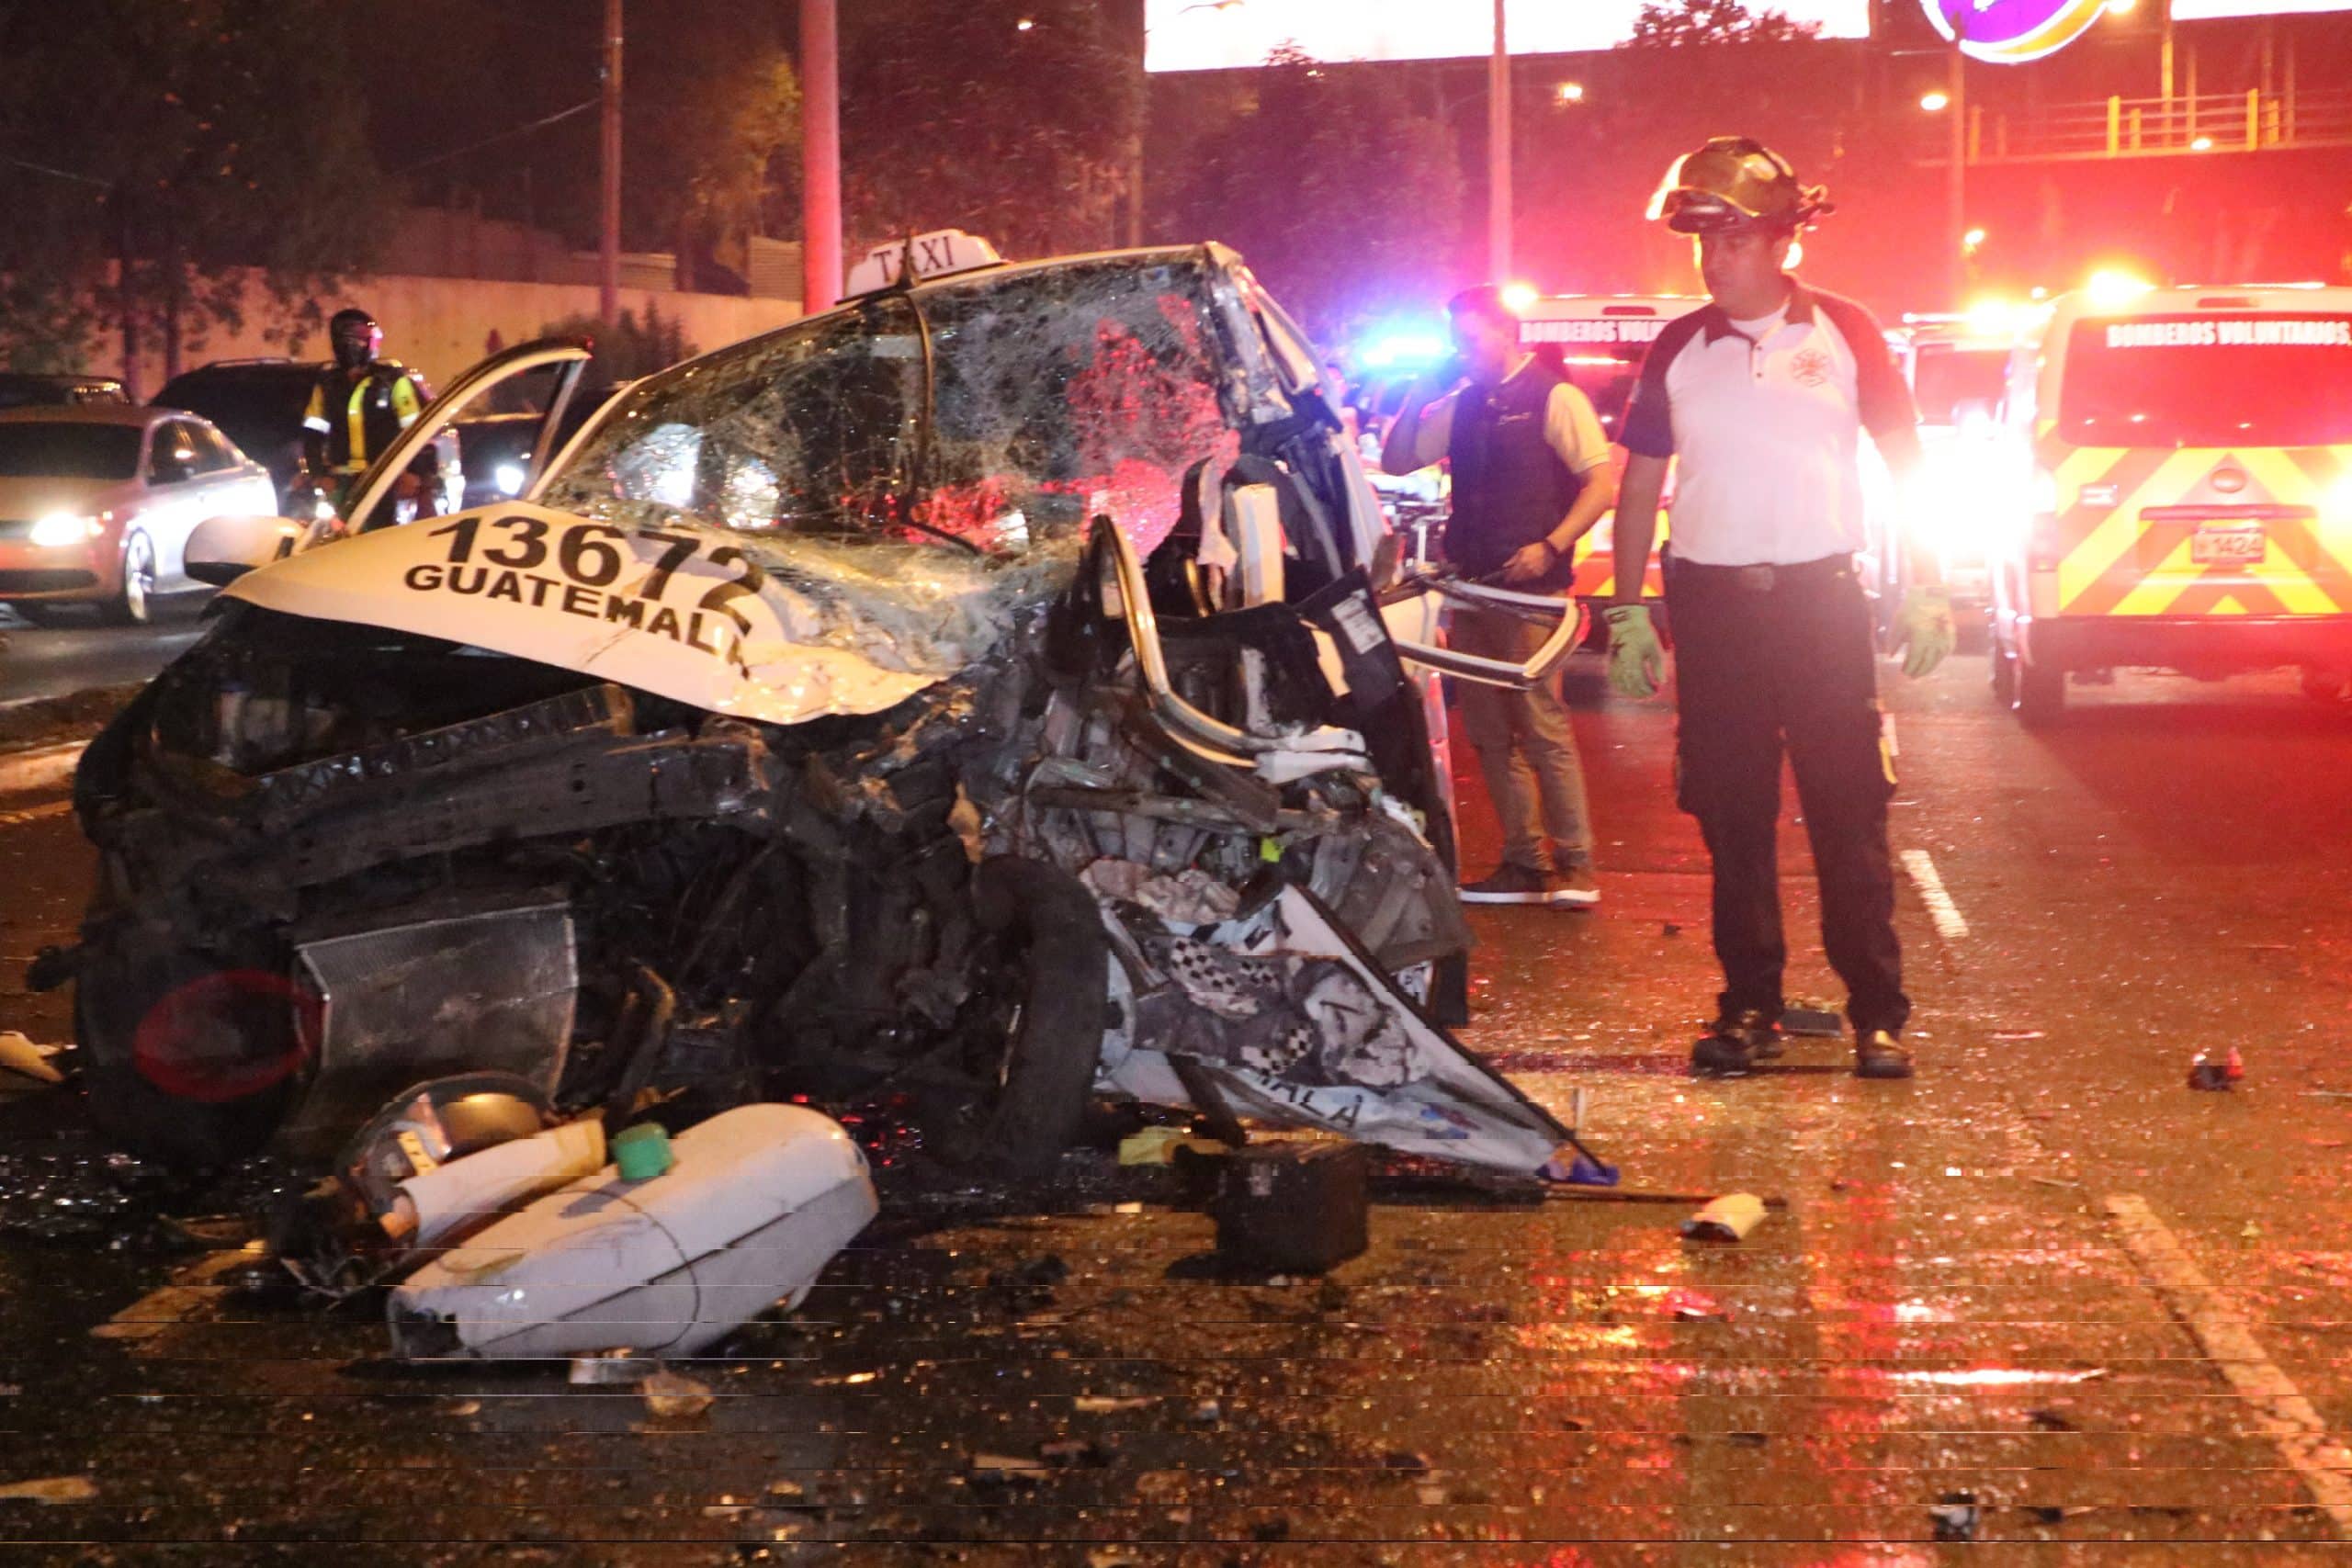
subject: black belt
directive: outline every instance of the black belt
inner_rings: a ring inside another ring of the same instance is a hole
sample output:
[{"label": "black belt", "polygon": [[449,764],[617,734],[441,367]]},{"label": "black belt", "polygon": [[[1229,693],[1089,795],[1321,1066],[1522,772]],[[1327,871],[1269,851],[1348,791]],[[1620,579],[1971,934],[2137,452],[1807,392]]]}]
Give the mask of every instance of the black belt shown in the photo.
[{"label": "black belt", "polygon": [[1849,553],[1794,564],[1763,563],[1746,565],[1721,565],[1674,559],[1670,570],[1676,577],[1688,579],[1694,586],[1703,584],[1758,593],[1770,592],[1780,588],[1814,585],[1853,575],[1854,560]]}]

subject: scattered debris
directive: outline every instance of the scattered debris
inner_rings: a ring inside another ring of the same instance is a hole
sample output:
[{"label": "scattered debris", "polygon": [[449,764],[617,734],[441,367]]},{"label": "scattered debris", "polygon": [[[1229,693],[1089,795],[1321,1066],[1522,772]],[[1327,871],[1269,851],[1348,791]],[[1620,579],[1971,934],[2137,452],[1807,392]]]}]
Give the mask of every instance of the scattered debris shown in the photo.
[{"label": "scattered debris", "polygon": [[620,1348],[688,1356],[718,1340],[780,1298],[797,1304],[831,1258],[873,1218],[877,1204],[863,1155],[840,1124],[804,1106],[756,1104],[734,1108],[690,1129],[674,1140],[675,1167],[661,1177],[628,1184],[615,1168],[542,1197],[428,1262],[392,1292],[387,1309],[395,1351],[402,1357],[571,1357]]},{"label": "scattered debris", "polygon": [[1213,1157],[1227,1152],[1227,1145],[1216,1140],[1195,1136],[1183,1127],[1150,1125],[1123,1138],[1118,1146],[1118,1163],[1124,1167],[1167,1165],[1173,1163],[1180,1151]]},{"label": "scattered debris", "polygon": [[1724,1308],[1714,1298],[1686,1287],[1671,1287],[1665,1294],[1664,1303],[1674,1318],[1679,1321],[1699,1321],[1719,1319],[1725,1315]]},{"label": "scattered debris", "polygon": [[571,1385],[591,1386],[629,1385],[641,1382],[661,1370],[660,1361],[624,1350],[610,1350],[596,1355],[574,1358],[570,1364],[567,1380]]},{"label": "scattered debris", "polygon": [[2071,1432],[2078,1429],[2075,1424],[2063,1413],[2048,1408],[2034,1408],[2026,1412],[2029,1424],[2038,1431]]},{"label": "scattered debris", "polygon": [[1981,1511],[1974,1494],[1962,1492],[1945,1494],[1929,1510],[1934,1540],[1945,1542],[1963,1542],[1975,1540],[1981,1523]]},{"label": "scattered debris", "polygon": [[98,1496],[98,1488],[86,1475],[74,1475],[0,1483],[0,1501],[29,1501],[48,1506],[91,1501]]},{"label": "scattered debris", "polygon": [[1048,1466],[1043,1460],[989,1454],[974,1454],[968,1461],[967,1473],[972,1483],[1003,1487],[1037,1484],[1048,1475]]},{"label": "scattered debris", "polygon": [[1109,1396],[1080,1395],[1073,1400],[1073,1411],[1085,1415],[1106,1415],[1125,1413],[1152,1407],[1159,1402],[1149,1396]]},{"label": "scattered debris", "polygon": [[1213,1425],[1222,1420],[1223,1413],[1221,1404],[1213,1398],[1197,1402],[1189,1413],[1189,1417],[1194,1425]]},{"label": "scattered debris", "polygon": [[1736,1243],[1744,1240],[1764,1219],[1768,1209],[1762,1200],[1749,1193],[1731,1193],[1713,1200],[1681,1225],[1681,1233],[1686,1240],[1716,1243]]},{"label": "scattered debris", "polygon": [[60,1048],[37,1044],[18,1031],[0,1031],[0,1067],[44,1083],[56,1084],[63,1082],[63,1075],[49,1059]]},{"label": "scattered debris", "polygon": [[[2188,1085],[2191,1089],[2206,1091],[2229,1091],[2236,1082],[2228,1061],[2218,1062],[2210,1060],[2205,1053],[2199,1051],[2192,1060],[2188,1076]],[[2242,1065],[2238,1076],[2242,1076]]]},{"label": "scattered debris", "polygon": [[1996,1042],[2013,1043],[2029,1042],[2046,1038],[2045,1032],[2039,1030],[2014,1030],[2010,1031],[1995,1031],[1990,1037]]},{"label": "scattered debris", "polygon": [[1432,1467],[1426,1457],[1413,1450],[1396,1450],[1385,1452],[1382,1457],[1383,1467],[1389,1471],[1418,1476],[1430,1474]]},{"label": "scattered debris", "polygon": [[670,1172],[675,1162],[667,1130],[656,1122],[643,1122],[628,1128],[613,1138],[613,1154],[620,1180],[635,1183],[651,1180]]},{"label": "scattered debris", "polygon": [[1838,1012],[1833,1009],[1807,1003],[1786,1007],[1779,1025],[1783,1034],[1816,1038],[1838,1038],[1843,1033],[1843,1021]]},{"label": "scattered debris", "polygon": [[393,1209],[378,1219],[388,1235],[428,1247],[461,1238],[526,1200],[594,1175],[605,1164],[605,1142],[602,1120],[591,1117],[533,1136],[514,1139],[429,1168],[401,1182]]},{"label": "scattered debris", "polygon": [[654,1418],[667,1420],[689,1419],[707,1412],[715,1398],[708,1385],[695,1379],[665,1368],[644,1378],[641,1385],[646,1406]]},{"label": "scattered debris", "polygon": [[1331,1142],[1286,1141],[1263,1144],[1232,1153],[1214,1207],[1218,1253],[1248,1267],[1317,1274],[1362,1253],[1368,1244],[1368,1153],[1362,1145]]}]

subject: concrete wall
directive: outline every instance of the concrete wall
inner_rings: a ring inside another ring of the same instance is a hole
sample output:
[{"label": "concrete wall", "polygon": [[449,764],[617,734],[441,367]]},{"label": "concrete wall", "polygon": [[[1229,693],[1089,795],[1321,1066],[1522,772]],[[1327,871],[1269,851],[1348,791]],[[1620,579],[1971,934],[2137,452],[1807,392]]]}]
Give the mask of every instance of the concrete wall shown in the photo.
[{"label": "concrete wall", "polygon": [[[336,296],[317,298],[322,316],[349,302],[371,310],[384,330],[388,355],[420,369],[436,387],[495,349],[530,339],[556,321],[597,312],[598,292],[594,287],[388,275],[355,282]],[[621,308],[640,318],[650,305],[664,321],[679,321],[687,343],[699,352],[711,350],[797,319],[798,301],[622,288]],[[327,355],[323,328],[290,336],[286,315],[256,277],[247,282],[244,326],[235,330],[216,326],[183,353],[184,369],[215,359],[270,355],[322,358]],[[121,367],[119,338],[99,338],[89,367],[93,372],[123,374],[138,397],[151,396],[164,379],[160,353],[144,353],[140,366]]]}]

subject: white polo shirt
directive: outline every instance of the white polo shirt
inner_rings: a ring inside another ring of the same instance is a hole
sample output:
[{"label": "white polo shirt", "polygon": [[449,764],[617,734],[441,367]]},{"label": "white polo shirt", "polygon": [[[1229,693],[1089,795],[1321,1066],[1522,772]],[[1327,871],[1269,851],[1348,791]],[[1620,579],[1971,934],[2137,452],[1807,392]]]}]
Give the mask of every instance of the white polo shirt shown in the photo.
[{"label": "white polo shirt", "polygon": [[1858,446],[1863,430],[1877,435],[1917,423],[1914,402],[1873,317],[1856,302],[1792,280],[1784,315],[1743,329],[1713,303],[1669,322],[1649,349],[1620,435],[1630,453],[1676,461],[1670,545],[1677,559],[1713,565],[1797,564],[1860,551],[1866,542]]}]

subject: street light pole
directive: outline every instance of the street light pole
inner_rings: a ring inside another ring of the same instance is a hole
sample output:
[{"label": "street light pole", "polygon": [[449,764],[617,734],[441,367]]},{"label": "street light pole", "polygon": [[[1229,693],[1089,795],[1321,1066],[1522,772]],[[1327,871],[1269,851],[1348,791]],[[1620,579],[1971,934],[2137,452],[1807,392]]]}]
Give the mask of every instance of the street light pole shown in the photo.
[{"label": "street light pole", "polygon": [[843,283],[841,193],[837,0],[800,0],[803,175],[803,311],[810,314],[831,308]]},{"label": "street light pole", "polygon": [[1498,284],[1508,281],[1511,272],[1512,201],[1510,77],[1505,17],[1506,0],[1493,0],[1493,45],[1489,69],[1488,248],[1489,281]]},{"label": "street light pole", "polygon": [[601,157],[601,197],[599,275],[599,318],[604,329],[610,331],[617,321],[618,306],[621,190],[623,59],[623,0],[605,0],[600,148]]},{"label": "street light pole", "polygon": [[1964,6],[1957,15],[1950,13],[1954,36],[1949,58],[1946,112],[1950,118],[1948,129],[1947,232],[1950,254],[1951,308],[1962,309],[1966,288],[1965,205],[1968,108],[1965,95],[1964,50],[1967,11]]}]

